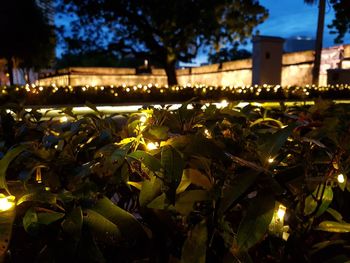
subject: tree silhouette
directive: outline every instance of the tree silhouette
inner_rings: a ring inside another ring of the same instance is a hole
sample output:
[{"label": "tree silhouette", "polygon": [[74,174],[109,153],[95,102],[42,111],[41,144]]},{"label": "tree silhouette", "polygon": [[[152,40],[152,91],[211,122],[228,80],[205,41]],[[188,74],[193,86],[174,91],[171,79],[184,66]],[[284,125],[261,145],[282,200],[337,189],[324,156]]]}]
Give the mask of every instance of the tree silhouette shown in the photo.
[{"label": "tree silhouette", "polygon": [[337,38],[336,36],[335,41],[337,43],[342,43],[344,39],[346,33],[350,33],[350,1],[348,0],[330,0],[331,5],[332,5],[335,12],[335,19],[333,19],[332,24],[328,26],[329,28],[334,29],[331,33],[337,34]]},{"label": "tree silhouette", "polygon": [[321,55],[323,44],[323,36],[324,28],[325,12],[326,0],[304,0],[305,3],[310,4],[316,4],[318,1],[318,16],[317,31],[316,35],[315,52],[314,64],[312,74],[312,83],[316,85],[318,85],[319,81],[319,76],[321,60]]},{"label": "tree silhouette", "polygon": [[[63,14],[74,14],[76,19],[72,24],[71,34],[65,39],[78,39],[89,46],[106,46],[106,42],[113,43],[109,47],[121,52],[137,54],[147,52],[151,60],[160,63],[165,69],[170,85],[177,84],[175,69],[178,61],[189,62],[196,57],[199,48],[206,45],[218,46],[225,42],[230,43],[243,40],[251,35],[254,27],[264,21],[267,17],[267,10],[259,4],[258,0],[179,0],[175,1],[153,0],[134,1],[124,0],[102,0],[98,1],[90,0],[62,0],[60,9]],[[106,40],[112,33],[114,38]],[[83,47],[69,47],[69,49]]]},{"label": "tree silhouette", "polygon": [[0,11],[0,34],[3,38],[0,42],[0,58],[5,58],[7,61],[10,84],[13,85],[13,73],[14,61],[16,66],[24,68],[41,68],[49,65],[54,58],[55,39],[53,27],[48,24],[48,21],[44,14],[42,9],[37,5],[37,1],[33,0],[9,0],[5,1],[2,1]]}]

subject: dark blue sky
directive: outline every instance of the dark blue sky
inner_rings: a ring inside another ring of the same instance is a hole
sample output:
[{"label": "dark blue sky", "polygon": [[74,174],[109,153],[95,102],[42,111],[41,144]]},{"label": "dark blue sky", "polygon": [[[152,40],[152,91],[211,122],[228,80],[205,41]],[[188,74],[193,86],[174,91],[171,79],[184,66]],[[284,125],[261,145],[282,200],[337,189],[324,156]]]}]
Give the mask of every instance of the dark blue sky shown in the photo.
[{"label": "dark blue sky", "polygon": [[[261,5],[265,6],[269,11],[269,18],[255,29],[259,31],[260,35],[276,36],[286,38],[300,36],[315,38],[317,25],[318,7],[317,5],[306,5],[303,0],[260,0]],[[335,35],[330,34],[327,25],[331,23],[334,18],[334,12],[332,7],[327,3],[326,10],[324,37],[324,41],[323,43],[324,47],[329,47],[335,45],[334,42]],[[197,63],[204,63],[208,61],[205,55],[199,55],[198,58]],[[348,33],[344,39],[344,43],[350,43],[350,37]],[[253,48],[249,40],[245,48],[250,50]]]},{"label": "dark blue sky", "polygon": [[[261,4],[269,10],[269,18],[257,28],[260,30],[261,35],[274,35],[286,38],[296,36],[302,36],[315,37],[316,33],[318,8],[317,5],[306,5],[303,0],[260,0]],[[324,44],[325,46],[329,46],[333,45],[334,35],[329,34],[329,30],[325,25]],[[326,16],[325,23],[326,25],[330,24],[334,17],[334,11],[327,3],[326,10]]]},{"label": "dark blue sky", "polygon": [[[255,29],[260,31],[260,35],[264,35],[277,36],[285,38],[300,36],[315,38],[316,33],[318,9],[317,5],[306,5],[303,0],[261,0],[259,2],[269,10],[269,18]],[[324,46],[327,47],[334,45],[333,39],[334,41],[335,35],[330,34],[327,25],[330,24],[334,17],[334,12],[330,5],[327,4],[326,11],[324,38]],[[202,54],[198,56],[196,64],[206,62],[206,56]],[[350,37],[348,34],[343,41],[346,43],[350,43]],[[246,48],[250,50],[251,46],[250,39]],[[58,46],[57,50],[58,56],[62,51]],[[63,23],[57,20],[55,21]]]}]

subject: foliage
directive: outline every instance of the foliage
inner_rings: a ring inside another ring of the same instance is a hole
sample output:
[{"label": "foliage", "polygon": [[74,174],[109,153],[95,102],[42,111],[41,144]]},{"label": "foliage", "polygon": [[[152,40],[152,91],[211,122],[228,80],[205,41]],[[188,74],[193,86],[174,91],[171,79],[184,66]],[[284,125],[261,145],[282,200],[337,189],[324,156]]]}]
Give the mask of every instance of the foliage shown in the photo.
[{"label": "foliage", "polygon": [[350,33],[350,16],[349,12],[350,8],[350,2],[346,0],[330,0],[330,4],[332,5],[335,12],[335,17],[332,22],[328,27],[335,30],[330,32],[338,35],[337,36],[335,40],[336,43],[342,43],[344,38],[347,33]]},{"label": "foliage", "polygon": [[[39,8],[36,0],[13,0],[9,1],[2,1],[2,5],[0,11],[0,35],[4,38],[0,45],[0,58],[5,58],[10,65],[14,59],[18,68],[41,68],[50,65],[55,55],[55,38],[53,29],[48,23],[43,10]],[[11,69],[9,67],[10,73],[11,75]]]},{"label": "foliage", "polygon": [[[16,213],[8,258],[9,262],[60,262],[70,260],[80,262],[233,262],[321,262],[337,260],[349,261],[349,227],[350,217],[348,205],[350,187],[346,176],[350,170],[349,104],[337,105],[327,101],[317,101],[313,107],[265,108],[249,105],[239,109],[234,103],[220,109],[208,104],[203,110],[198,104],[187,102],[177,110],[146,108],[126,116],[104,116],[93,104],[87,104],[96,113],[78,117],[68,109],[64,110],[69,119],[65,123],[33,111],[28,112],[16,105],[8,105],[1,110],[1,130],[0,135],[3,172],[0,176],[17,200]],[[274,211],[279,203],[288,208],[285,215]],[[7,232],[13,223],[8,220]],[[343,180],[339,180],[339,174],[343,174]],[[5,110],[12,109],[12,114]]]},{"label": "foliage", "polygon": [[151,61],[159,62],[166,70],[169,84],[177,84],[175,70],[175,66],[178,61],[188,62],[195,58],[199,48],[205,45],[214,45],[218,48],[222,44],[243,40],[251,35],[254,27],[264,21],[267,17],[267,10],[259,4],[258,0],[214,0],[189,1],[185,0],[177,1],[162,1],[158,0],[133,2],[121,0],[117,1],[94,1],[62,0],[60,6],[62,14],[66,15],[73,14],[74,20],[72,24],[72,34],[67,34],[68,42],[78,38],[80,44],[85,42],[88,46],[100,46],[105,47],[107,43],[112,43],[109,47],[113,50],[137,54],[147,52],[150,56]]},{"label": "foliage", "polygon": [[251,52],[250,52],[245,49],[239,49],[239,45],[235,44],[230,48],[223,48],[216,52],[209,54],[209,55],[208,59],[210,63],[222,63],[222,62],[238,60],[242,59],[251,58],[252,56]]},{"label": "foliage", "polygon": [[142,64],[144,61],[137,61],[134,59],[127,59],[129,60],[123,59],[123,60],[119,57],[113,54],[109,54],[108,51],[102,52],[87,52],[83,54],[73,54],[65,53],[62,57],[57,60],[56,64],[56,68],[80,67],[136,67]]}]

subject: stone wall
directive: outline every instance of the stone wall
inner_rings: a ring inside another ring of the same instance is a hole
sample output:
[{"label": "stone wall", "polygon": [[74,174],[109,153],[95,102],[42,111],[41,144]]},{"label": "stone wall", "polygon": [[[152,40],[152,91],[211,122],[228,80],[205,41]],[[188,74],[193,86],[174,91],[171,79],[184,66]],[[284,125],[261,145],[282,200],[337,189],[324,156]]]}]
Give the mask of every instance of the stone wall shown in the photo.
[{"label": "stone wall", "polygon": [[[68,68],[57,72],[55,76],[51,76],[44,78],[38,80],[38,85],[49,85],[53,83],[57,85],[124,85],[132,85],[154,83],[161,85],[167,85],[167,79],[164,69],[152,69],[150,74],[137,74],[135,69],[127,68]],[[251,85],[252,81],[252,59],[240,60],[191,68],[181,69],[177,70],[177,77],[180,85],[193,84],[220,85],[233,85],[238,86]],[[311,84],[312,78],[313,59],[314,59],[313,51],[296,52],[283,54],[282,63],[282,70],[281,85],[304,85]],[[350,68],[350,45],[344,46],[343,59],[341,63],[342,68]],[[320,85],[327,85],[327,76],[325,72],[320,75]]]}]

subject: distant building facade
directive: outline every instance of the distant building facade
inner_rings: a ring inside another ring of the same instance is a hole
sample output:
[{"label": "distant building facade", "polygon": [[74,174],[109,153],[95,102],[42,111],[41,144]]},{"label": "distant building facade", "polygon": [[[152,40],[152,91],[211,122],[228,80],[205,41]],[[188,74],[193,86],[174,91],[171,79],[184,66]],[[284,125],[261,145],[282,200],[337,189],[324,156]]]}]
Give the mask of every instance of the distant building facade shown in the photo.
[{"label": "distant building facade", "polygon": [[[157,83],[160,85],[167,85],[167,80],[165,70],[152,68],[148,74],[138,74],[136,69],[128,68],[68,68],[56,71],[54,74],[43,75],[37,82],[38,85],[49,85],[53,84],[66,86],[70,85],[75,86],[92,85],[133,85],[153,83]],[[252,84],[253,76],[253,59],[244,59],[218,64],[214,64],[191,68],[179,69],[176,72],[179,85],[194,84],[198,84],[226,86],[243,86]],[[312,72],[314,57],[314,50],[289,53],[282,54],[280,84],[284,86],[291,85],[306,85],[312,83]],[[327,70],[341,68],[346,69],[350,69],[350,45],[346,45],[324,49],[322,53],[322,62],[320,76],[320,85],[327,85]]]}]

